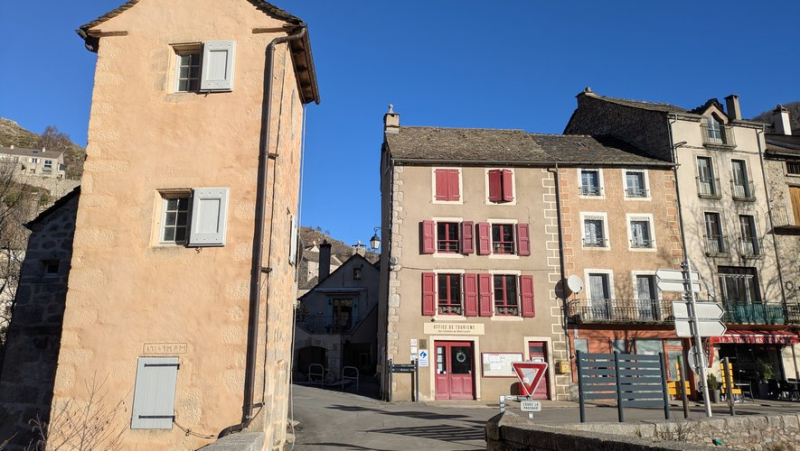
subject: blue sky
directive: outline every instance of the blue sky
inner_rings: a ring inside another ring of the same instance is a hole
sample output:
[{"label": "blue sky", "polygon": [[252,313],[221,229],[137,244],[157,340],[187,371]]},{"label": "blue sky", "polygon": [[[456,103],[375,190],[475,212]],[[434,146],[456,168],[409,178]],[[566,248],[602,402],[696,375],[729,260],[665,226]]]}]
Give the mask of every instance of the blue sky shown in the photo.
[{"label": "blue sky", "polygon": [[[778,104],[800,99],[797,26],[800,21],[800,1],[721,1],[717,2],[567,1],[512,0],[492,2],[467,0],[343,1],[319,0],[275,0],[276,5],[304,19],[309,24],[323,104],[308,106],[307,118],[303,224],[321,227],[346,242],[367,241],[380,220],[379,163],[383,115],[392,102],[404,125],[525,129],[532,132],[561,133],[575,105],[575,95],[587,86],[604,95],[663,102],[694,108],[712,97],[739,94],[744,117],[751,117]],[[37,133],[50,123],[85,146],[95,55],[85,50],[73,29],[122,4],[121,0],[26,1],[0,1],[0,33],[6,54],[0,75],[0,114]]]}]

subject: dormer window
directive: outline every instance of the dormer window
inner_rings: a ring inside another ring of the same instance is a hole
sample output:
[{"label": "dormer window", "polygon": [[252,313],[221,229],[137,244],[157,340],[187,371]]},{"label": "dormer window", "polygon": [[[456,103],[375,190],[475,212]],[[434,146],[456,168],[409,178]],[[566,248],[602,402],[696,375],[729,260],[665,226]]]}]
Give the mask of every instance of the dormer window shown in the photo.
[{"label": "dormer window", "polygon": [[723,138],[722,127],[719,121],[715,120],[717,119],[710,115],[707,119],[707,138],[709,143],[716,143],[723,144]]}]

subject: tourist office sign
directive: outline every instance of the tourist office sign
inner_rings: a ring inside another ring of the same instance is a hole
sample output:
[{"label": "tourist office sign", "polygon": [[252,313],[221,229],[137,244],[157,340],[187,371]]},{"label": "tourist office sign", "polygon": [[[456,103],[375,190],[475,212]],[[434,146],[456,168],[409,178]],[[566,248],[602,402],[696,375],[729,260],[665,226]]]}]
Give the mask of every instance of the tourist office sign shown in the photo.
[{"label": "tourist office sign", "polygon": [[479,323],[443,323],[435,322],[433,323],[425,323],[423,332],[427,335],[435,335],[439,334],[446,335],[484,335],[484,325]]}]

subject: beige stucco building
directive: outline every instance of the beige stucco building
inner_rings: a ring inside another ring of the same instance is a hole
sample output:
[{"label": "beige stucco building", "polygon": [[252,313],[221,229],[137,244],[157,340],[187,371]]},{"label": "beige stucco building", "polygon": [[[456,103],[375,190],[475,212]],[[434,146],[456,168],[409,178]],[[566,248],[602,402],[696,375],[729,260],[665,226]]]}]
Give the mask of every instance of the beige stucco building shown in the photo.
[{"label": "beige stucco building", "polygon": [[101,390],[110,408],[120,401],[125,405],[109,428],[121,430],[124,449],[195,449],[213,441],[218,435],[243,428],[260,433],[264,449],[280,448],[285,437],[295,282],[296,238],[303,104],[319,100],[307,27],[300,19],[262,1],[133,0],[79,29],[88,49],[98,53],[85,163],[54,390],[53,411],[70,402],[74,407],[88,401],[87,384],[103,382]]},{"label": "beige stucco building", "polygon": [[64,162],[64,151],[59,151],[47,150],[46,148],[38,149],[20,148],[12,145],[9,147],[0,146],[0,163],[9,163],[14,165],[15,171],[15,175],[23,180],[27,177],[41,177],[59,179],[64,179],[66,168]]}]

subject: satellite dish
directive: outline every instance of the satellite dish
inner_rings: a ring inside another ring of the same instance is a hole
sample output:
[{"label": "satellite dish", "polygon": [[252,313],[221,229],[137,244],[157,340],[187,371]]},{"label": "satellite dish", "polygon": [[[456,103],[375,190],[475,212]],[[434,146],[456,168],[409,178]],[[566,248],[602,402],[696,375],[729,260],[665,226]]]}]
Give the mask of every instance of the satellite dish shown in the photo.
[{"label": "satellite dish", "polygon": [[583,282],[579,276],[575,275],[571,275],[567,280],[567,286],[569,290],[573,293],[578,294],[583,290],[584,286]]}]

